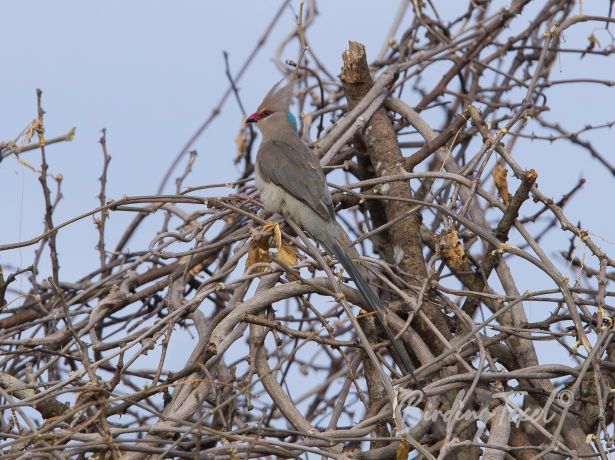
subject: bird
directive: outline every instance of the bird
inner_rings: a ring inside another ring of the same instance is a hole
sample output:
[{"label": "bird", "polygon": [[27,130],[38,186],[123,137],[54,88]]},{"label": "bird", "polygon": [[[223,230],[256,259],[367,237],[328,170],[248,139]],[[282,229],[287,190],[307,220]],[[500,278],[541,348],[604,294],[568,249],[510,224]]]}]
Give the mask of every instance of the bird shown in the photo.
[{"label": "bird", "polygon": [[247,118],[245,123],[255,123],[262,136],[255,162],[255,181],[264,209],[272,213],[277,213],[302,227],[313,238],[319,242],[328,254],[337,258],[378,320],[393,348],[393,354],[402,370],[417,382],[409,356],[387,325],[384,317],[385,309],[382,302],[370,286],[353,260],[343,241],[350,241],[344,230],[337,221],[331,194],[318,158],[301,139],[297,132],[297,121],[290,109],[294,81],[282,85],[283,79],[271,88],[256,111]]}]

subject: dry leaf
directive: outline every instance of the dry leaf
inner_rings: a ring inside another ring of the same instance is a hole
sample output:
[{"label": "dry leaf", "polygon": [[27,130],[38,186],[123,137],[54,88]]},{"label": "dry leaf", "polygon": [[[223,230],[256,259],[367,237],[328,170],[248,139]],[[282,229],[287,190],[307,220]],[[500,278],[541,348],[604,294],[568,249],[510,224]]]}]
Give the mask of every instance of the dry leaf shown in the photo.
[{"label": "dry leaf", "polygon": [[[270,263],[268,237],[264,237],[259,239],[254,239],[249,243],[248,250],[248,256],[246,262],[246,269],[257,263]],[[264,272],[264,267],[259,267],[255,269],[255,272],[260,273]]]},{"label": "dry leaf", "polygon": [[404,438],[402,438],[399,446],[396,453],[396,460],[407,460],[409,453],[409,448],[407,440]]},{"label": "dry leaf", "polygon": [[[286,266],[291,267],[296,263],[298,258],[294,250],[290,245],[282,244],[278,250],[277,257],[281,263],[285,264]],[[299,280],[300,278],[291,271],[289,271],[289,276],[291,280]]]},{"label": "dry leaf", "polygon": [[279,248],[277,256],[280,261],[290,267],[294,265],[297,261],[297,256],[295,252],[291,246],[283,244]]},{"label": "dry leaf", "polygon": [[246,152],[250,143],[250,130],[245,123],[245,120],[242,120],[241,126],[235,138],[236,150],[236,156],[233,163],[238,164],[241,160],[246,154]]},{"label": "dry leaf", "polygon": [[467,259],[463,246],[458,237],[458,234],[455,228],[450,228],[442,231],[440,235],[435,235],[434,238],[436,244],[439,248],[440,253],[443,255],[448,265],[453,268],[459,268],[463,266]]},{"label": "dry leaf", "polygon": [[[275,222],[267,222],[263,227],[263,233],[267,234],[273,232],[273,244],[278,251],[276,255],[280,262],[290,267],[296,263],[298,258],[293,248],[282,241],[282,236],[279,224]],[[270,236],[266,235],[259,238],[255,238],[249,243],[248,252],[248,257],[246,263],[246,269],[256,263],[269,263],[271,259],[269,252],[269,244]],[[261,273],[263,269],[258,269],[257,272]]]},{"label": "dry leaf", "polygon": [[589,42],[586,48],[582,54],[581,53],[581,58],[583,58],[586,54],[588,52],[593,50],[598,42],[594,34],[592,33],[588,38],[588,42]]},{"label": "dry leaf", "polygon": [[510,201],[510,196],[508,191],[507,176],[507,170],[499,164],[495,166],[492,174],[494,182],[499,194],[505,205],[508,205]]},{"label": "dry leaf", "polygon": [[280,227],[278,223],[276,222],[267,222],[263,227],[263,232],[268,232],[272,231],[273,233],[274,242],[274,246],[279,249],[281,247],[282,243],[282,239]]},{"label": "dry leaf", "polygon": [[274,222],[267,222],[263,227],[263,231],[267,232],[272,231],[273,233],[273,239],[274,245],[278,251],[277,256],[280,261],[289,267],[294,265],[297,260],[297,256],[295,252],[291,246],[286,244],[282,240],[282,236],[280,227],[278,223]]},{"label": "dry leaf", "polygon": [[202,263],[198,263],[190,270],[190,274],[193,276],[197,276],[203,269],[204,268],[204,264]]}]

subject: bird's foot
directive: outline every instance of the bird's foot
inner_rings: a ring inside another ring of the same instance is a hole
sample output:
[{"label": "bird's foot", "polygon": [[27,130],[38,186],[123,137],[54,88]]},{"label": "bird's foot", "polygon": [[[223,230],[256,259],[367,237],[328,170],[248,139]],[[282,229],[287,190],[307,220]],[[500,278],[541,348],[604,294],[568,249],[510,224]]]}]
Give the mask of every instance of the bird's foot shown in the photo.
[{"label": "bird's foot", "polygon": [[263,205],[261,201],[257,198],[256,198],[244,193],[239,193],[235,194],[232,194],[228,196],[231,198],[236,198],[244,201],[243,202],[242,205],[249,203],[259,208],[263,208]]}]

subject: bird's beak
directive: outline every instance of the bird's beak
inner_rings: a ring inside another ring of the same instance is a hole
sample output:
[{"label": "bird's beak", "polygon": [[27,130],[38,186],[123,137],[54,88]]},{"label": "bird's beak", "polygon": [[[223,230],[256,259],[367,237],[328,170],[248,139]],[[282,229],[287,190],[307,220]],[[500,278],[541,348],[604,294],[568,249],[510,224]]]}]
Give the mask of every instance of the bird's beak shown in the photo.
[{"label": "bird's beak", "polygon": [[258,112],[255,112],[248,117],[245,122],[246,124],[249,123],[254,123],[259,121],[260,119]]}]

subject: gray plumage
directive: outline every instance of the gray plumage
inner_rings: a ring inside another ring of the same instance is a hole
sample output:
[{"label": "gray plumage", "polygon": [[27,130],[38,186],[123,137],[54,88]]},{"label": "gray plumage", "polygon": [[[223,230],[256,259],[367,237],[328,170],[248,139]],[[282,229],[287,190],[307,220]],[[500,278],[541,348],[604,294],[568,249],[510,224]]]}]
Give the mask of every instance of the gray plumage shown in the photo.
[{"label": "gray plumage", "polygon": [[376,315],[393,347],[397,360],[404,371],[413,375],[411,363],[406,351],[397,341],[387,325],[383,316],[384,308],[380,300],[365,279],[344,248],[342,235],[344,231],[336,221],[331,195],[318,159],[297,134],[294,118],[289,111],[292,95],[292,82],[280,88],[276,84],[267,94],[256,112],[248,118],[246,122],[255,122],[262,133],[262,138],[255,164],[255,180],[265,209],[271,212],[277,212],[301,226],[314,238],[322,244],[327,252],[337,258],[355,283],[359,291]]}]

